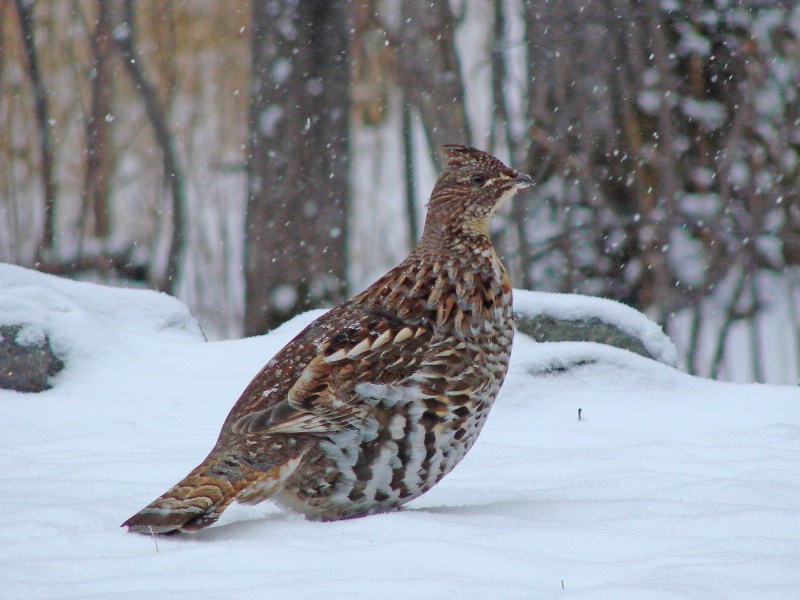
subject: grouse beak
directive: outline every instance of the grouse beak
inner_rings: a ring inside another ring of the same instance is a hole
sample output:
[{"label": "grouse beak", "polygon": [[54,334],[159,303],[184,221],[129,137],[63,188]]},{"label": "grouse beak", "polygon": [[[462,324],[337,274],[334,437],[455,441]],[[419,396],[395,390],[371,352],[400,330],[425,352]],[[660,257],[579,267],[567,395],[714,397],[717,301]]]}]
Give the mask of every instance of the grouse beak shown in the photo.
[{"label": "grouse beak", "polygon": [[517,174],[512,180],[516,188],[522,189],[534,186],[535,184],[534,180],[528,175],[521,172],[517,172]]}]

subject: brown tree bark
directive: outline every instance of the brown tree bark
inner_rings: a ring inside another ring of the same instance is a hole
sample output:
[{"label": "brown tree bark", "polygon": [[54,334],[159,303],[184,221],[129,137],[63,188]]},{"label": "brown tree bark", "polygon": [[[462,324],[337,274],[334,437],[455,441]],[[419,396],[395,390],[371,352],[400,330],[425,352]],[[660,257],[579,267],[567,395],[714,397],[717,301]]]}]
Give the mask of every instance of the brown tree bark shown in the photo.
[{"label": "brown tree bark", "polygon": [[86,125],[86,160],[83,193],[84,214],[92,216],[91,233],[98,238],[105,238],[110,233],[109,194],[113,163],[113,156],[111,150],[112,109],[113,101],[113,77],[110,63],[113,44],[111,37],[111,19],[109,3],[104,0],[97,0],[97,14],[95,27],[88,38],[92,56],[91,99],[90,113]]},{"label": "brown tree bark", "polygon": [[16,0],[16,6],[34,102],[34,112],[38,130],[38,143],[41,163],[40,167],[44,199],[44,221],[41,241],[37,251],[37,262],[49,257],[55,242],[56,212],[56,187],[52,137],[52,125],[49,114],[47,89],[42,75],[36,50],[34,2],[22,0]]},{"label": "brown tree bark", "polygon": [[342,301],[346,292],[346,243],[349,187],[350,47],[350,2],[339,0],[327,3],[279,1],[268,3],[252,0],[252,63],[248,125],[250,142],[247,150],[248,198],[245,239],[246,299],[245,334],[261,334],[304,310]]},{"label": "brown tree bark", "polygon": [[472,137],[466,114],[464,86],[455,41],[456,19],[448,2],[432,2],[428,0],[407,0],[401,3],[401,25],[396,52],[396,69],[406,100],[419,110],[431,153],[438,163],[437,149],[444,144],[459,143],[471,145]]}]

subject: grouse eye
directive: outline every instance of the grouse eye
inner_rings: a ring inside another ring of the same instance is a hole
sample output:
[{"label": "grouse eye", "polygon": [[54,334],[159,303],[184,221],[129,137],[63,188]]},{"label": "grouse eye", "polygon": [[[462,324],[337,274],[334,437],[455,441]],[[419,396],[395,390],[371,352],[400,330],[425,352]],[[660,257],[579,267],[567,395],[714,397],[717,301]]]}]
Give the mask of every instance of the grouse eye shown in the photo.
[{"label": "grouse eye", "polygon": [[470,179],[470,183],[471,187],[475,188],[475,189],[483,187],[485,185],[486,181],[485,177],[481,175],[472,175]]}]

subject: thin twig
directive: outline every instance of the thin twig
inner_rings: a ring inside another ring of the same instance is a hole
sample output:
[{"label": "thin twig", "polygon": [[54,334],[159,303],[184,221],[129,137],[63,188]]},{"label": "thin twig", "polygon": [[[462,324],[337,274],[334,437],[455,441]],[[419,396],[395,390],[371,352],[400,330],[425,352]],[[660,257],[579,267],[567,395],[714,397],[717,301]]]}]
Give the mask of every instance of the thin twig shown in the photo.
[{"label": "thin twig", "polygon": [[736,306],[744,288],[747,277],[746,273],[742,272],[737,282],[736,287],[724,312],[725,318],[718,335],[716,349],[713,356],[710,373],[711,378],[718,379],[725,352],[726,343],[730,328],[736,319]]},{"label": "thin twig", "polygon": [[150,532],[155,546],[157,554],[159,552],[159,548],[157,542],[156,536],[152,526],[148,526]]}]

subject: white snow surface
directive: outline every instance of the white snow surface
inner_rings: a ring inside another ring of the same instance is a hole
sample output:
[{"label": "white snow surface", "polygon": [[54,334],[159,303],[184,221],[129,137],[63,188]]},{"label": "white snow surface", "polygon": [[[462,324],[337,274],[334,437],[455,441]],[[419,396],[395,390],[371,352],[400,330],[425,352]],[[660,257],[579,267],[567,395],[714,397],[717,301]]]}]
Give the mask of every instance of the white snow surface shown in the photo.
[{"label": "white snow surface", "polygon": [[800,388],[786,386],[721,383],[689,376],[670,367],[621,350],[588,343],[536,343],[522,335],[516,337],[509,376],[479,441],[460,466],[430,492],[394,513],[332,523],[311,522],[267,503],[254,507],[231,506],[219,524],[195,534],[156,538],[128,533],[118,525],[185,475],[211,449],[224,417],[248,381],[270,357],[319,312],[302,315],[269,335],[236,341],[205,342],[181,304],[162,294],[72,282],[0,265],[0,322],[21,318],[42,327],[66,355],[66,368],[52,380],[55,388],[36,395],[0,390],[0,473],[0,597],[9,599],[316,598],[526,598],[644,599],[797,598],[800,583]]}]

